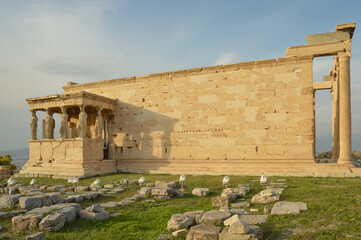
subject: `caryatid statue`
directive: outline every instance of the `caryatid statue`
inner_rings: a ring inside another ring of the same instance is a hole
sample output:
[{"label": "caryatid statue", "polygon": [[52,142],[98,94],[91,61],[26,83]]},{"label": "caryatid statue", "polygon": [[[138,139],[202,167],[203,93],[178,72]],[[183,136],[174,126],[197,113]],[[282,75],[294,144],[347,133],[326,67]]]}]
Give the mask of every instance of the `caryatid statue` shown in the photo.
[{"label": "caryatid statue", "polygon": [[87,120],[87,113],[85,111],[85,106],[83,105],[81,106],[80,107],[79,119],[78,126],[78,137],[83,138],[87,137],[86,136]]},{"label": "caryatid statue", "polygon": [[59,131],[61,139],[62,138],[68,138],[68,115],[66,111],[66,109],[65,107],[61,107],[62,113],[60,121],[60,126]]},{"label": "caryatid statue", "polygon": [[50,109],[46,109],[47,115],[46,119],[45,120],[45,134],[46,134],[45,138],[49,139],[53,139],[54,137],[54,132],[55,122],[52,116]]},{"label": "caryatid statue", "polygon": [[35,140],[37,139],[37,125],[38,119],[36,115],[36,110],[31,110],[32,114],[31,123],[30,121],[31,133],[32,139]]},{"label": "caryatid statue", "polygon": [[97,115],[95,121],[95,138],[100,139],[102,138],[102,119],[101,110],[98,106],[97,111]]}]

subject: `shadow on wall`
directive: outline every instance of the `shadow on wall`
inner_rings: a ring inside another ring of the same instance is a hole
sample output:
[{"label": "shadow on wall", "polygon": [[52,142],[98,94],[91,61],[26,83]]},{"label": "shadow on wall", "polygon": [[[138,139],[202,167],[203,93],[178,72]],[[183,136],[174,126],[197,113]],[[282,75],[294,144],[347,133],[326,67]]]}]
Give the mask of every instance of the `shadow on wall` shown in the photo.
[{"label": "shadow on wall", "polygon": [[[112,132],[113,138],[112,142],[115,146],[115,160],[145,160],[168,159],[171,157],[172,148],[172,144],[174,144],[171,139],[175,124],[180,120],[166,115],[175,115],[174,112],[165,113],[164,115],[139,107],[118,101],[112,128]],[[158,167],[154,166],[154,170]]]}]

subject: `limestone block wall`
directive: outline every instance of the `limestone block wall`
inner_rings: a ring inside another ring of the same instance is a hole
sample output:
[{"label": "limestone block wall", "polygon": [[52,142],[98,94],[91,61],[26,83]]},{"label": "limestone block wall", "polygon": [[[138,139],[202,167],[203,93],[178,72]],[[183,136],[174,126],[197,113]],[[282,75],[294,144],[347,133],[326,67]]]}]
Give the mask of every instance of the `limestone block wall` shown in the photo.
[{"label": "limestone block wall", "polygon": [[70,162],[79,161],[84,161],[103,160],[103,141],[96,139],[88,139],[74,138],[72,139],[55,139],[33,140],[29,140],[29,162],[43,162],[45,163],[61,161],[72,161]]},{"label": "limestone block wall", "polygon": [[[114,123],[112,127],[113,141],[116,150],[115,159],[119,160],[117,169],[124,170],[123,166],[127,165],[125,170],[132,171],[141,166],[140,162],[147,162],[149,168],[156,168],[154,164],[161,162],[192,163],[188,160],[195,160],[204,165],[212,161],[221,161],[244,160],[250,162],[305,162],[314,163],[314,93],[312,85],[312,57],[293,57],[202,68],[172,72],[68,86],[63,89],[67,93],[83,90],[118,100],[114,115]],[[170,172],[161,170],[155,172]]]}]

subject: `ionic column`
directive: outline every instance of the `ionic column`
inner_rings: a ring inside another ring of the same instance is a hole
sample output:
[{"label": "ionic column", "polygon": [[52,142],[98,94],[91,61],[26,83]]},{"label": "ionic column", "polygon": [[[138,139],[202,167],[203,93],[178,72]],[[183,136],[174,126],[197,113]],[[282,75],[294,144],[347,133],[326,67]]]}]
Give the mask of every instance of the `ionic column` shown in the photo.
[{"label": "ionic column", "polygon": [[334,68],[331,72],[332,76],[332,89],[331,87],[332,95],[332,160],[337,161],[339,157],[339,90],[338,69],[338,61],[336,57],[335,58]]},{"label": "ionic column", "polygon": [[338,163],[346,166],[353,167],[351,151],[352,151],[351,142],[351,106],[350,99],[351,101],[350,88],[350,58],[351,54],[342,52],[338,54],[339,60],[339,123],[340,145],[340,151],[339,156]]}]

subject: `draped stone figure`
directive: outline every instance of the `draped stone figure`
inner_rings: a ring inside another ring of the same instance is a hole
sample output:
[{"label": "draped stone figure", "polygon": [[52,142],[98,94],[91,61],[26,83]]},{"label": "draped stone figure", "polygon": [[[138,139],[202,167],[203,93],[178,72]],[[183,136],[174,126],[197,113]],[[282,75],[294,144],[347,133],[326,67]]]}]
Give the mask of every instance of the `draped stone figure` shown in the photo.
[{"label": "draped stone figure", "polygon": [[50,109],[47,109],[46,111],[48,115],[47,116],[45,120],[45,138],[49,139],[53,139],[54,137],[54,133],[55,121],[52,116]]},{"label": "draped stone figure", "polygon": [[101,110],[100,108],[97,108],[97,115],[95,121],[95,138],[100,139],[102,138],[102,128],[103,124],[101,123],[103,123],[102,119]]},{"label": "draped stone figure", "polygon": [[33,140],[36,140],[37,138],[37,125],[38,119],[36,115],[36,111],[34,110],[30,111],[32,112],[32,116],[30,124],[31,130],[31,135]]},{"label": "draped stone figure", "polygon": [[80,106],[80,110],[81,110],[79,114],[78,131],[78,137],[83,138],[87,137],[86,136],[87,120],[87,115],[85,111],[85,106]]},{"label": "draped stone figure", "polygon": [[64,107],[61,108],[62,112],[62,113],[60,121],[60,126],[59,131],[61,139],[62,138],[68,138],[68,115],[66,111],[66,108]]}]

